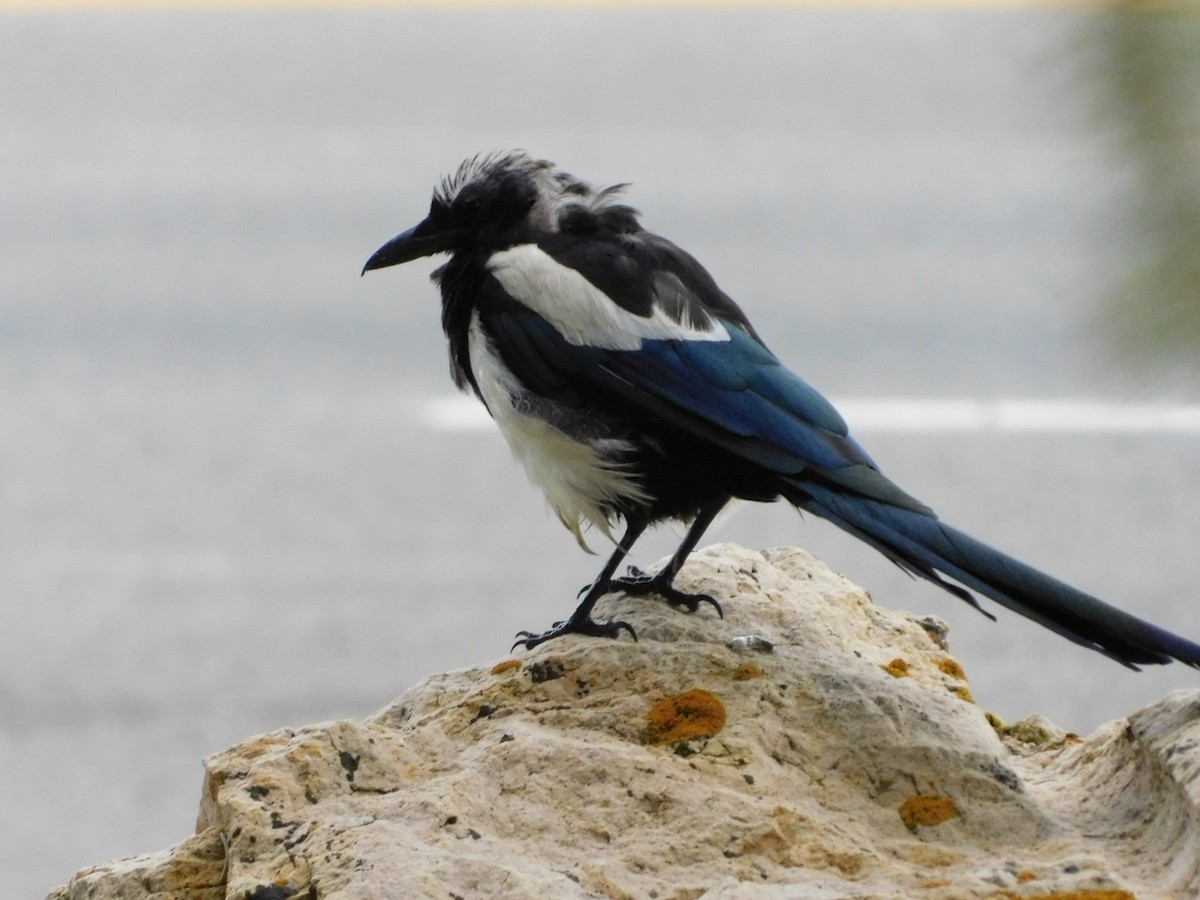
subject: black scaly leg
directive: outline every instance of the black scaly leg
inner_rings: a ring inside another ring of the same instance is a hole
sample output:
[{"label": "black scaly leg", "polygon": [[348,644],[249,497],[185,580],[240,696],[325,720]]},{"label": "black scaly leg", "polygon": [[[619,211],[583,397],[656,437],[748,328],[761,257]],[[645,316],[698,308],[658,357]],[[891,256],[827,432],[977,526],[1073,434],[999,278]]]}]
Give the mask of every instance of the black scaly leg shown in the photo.
[{"label": "black scaly leg", "polygon": [[647,526],[648,522],[642,517],[629,518],[624,535],[595,581],[586,589],[586,593],[569,619],[556,623],[547,631],[540,633],[522,631],[517,634],[518,639],[513,648],[523,645],[528,651],[549,640],[571,633],[601,637],[616,638],[622,629],[626,631],[636,640],[636,634],[632,626],[623,621],[616,620],[600,624],[591,618],[590,613],[596,602],[609,592],[613,574]]},{"label": "black scaly leg", "polygon": [[630,595],[639,595],[655,594],[663,597],[671,605],[680,607],[694,613],[702,603],[711,604],[723,619],[723,610],[715,599],[705,594],[690,594],[680,591],[673,586],[673,581],[700,539],[727,501],[723,499],[704,508],[698,513],[681,544],[666,566],[656,574],[651,576],[634,567],[630,567],[630,576],[610,580],[609,590],[619,590]]}]

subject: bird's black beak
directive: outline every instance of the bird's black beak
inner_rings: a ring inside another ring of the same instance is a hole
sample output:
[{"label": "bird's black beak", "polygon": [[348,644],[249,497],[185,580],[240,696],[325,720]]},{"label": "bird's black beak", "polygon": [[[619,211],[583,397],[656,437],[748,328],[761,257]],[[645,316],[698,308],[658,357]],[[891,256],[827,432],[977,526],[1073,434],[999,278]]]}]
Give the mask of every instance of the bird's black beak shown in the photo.
[{"label": "bird's black beak", "polygon": [[451,251],[455,235],[453,231],[438,227],[427,218],[414,227],[394,237],[377,250],[367,261],[362,271],[363,275],[368,271],[400,264],[437,253]]}]

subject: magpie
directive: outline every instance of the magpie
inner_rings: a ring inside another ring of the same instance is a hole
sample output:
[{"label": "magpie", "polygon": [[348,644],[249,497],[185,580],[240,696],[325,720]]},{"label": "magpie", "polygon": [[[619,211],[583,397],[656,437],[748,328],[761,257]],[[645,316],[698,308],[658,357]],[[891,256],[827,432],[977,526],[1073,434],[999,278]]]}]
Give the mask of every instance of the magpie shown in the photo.
[{"label": "magpie", "polygon": [[[623,536],[570,617],[539,633],[517,633],[526,650],[569,633],[613,638],[635,629],[625,621],[596,622],[591,609],[605,593],[654,594],[687,611],[720,606],[709,595],[684,593],[673,584],[687,557],[722,508],[734,498],[767,502],[781,498],[832,523],[870,545],[912,575],[924,578],[983,611],[969,588],[1071,640],[1132,668],[1177,660],[1200,668],[1200,646],[1090,596],[943,523],[932,510],[891,482],[855,440],[835,407],[770,352],[746,316],[695,258],[665,238],[641,228],[638,212],[621,201],[626,184],[597,188],[521,150],[468,158],[435,189],[427,217],[380,247],[366,262],[362,273],[438,254],[450,256],[431,276],[442,296],[442,317],[454,382],[483,402],[517,460],[585,551],[583,529],[590,524],[613,541],[611,527],[623,521]],[[615,573],[645,528],[670,519],[689,523],[685,538],[665,566],[651,576],[631,566],[623,578]]]}]

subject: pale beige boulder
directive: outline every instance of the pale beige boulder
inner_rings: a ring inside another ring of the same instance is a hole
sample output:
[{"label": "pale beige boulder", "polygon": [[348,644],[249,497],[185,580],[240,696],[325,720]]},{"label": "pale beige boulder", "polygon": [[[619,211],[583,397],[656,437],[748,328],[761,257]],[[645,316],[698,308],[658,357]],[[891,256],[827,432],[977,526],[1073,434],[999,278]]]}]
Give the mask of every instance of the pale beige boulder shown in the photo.
[{"label": "pale beige boulder", "polygon": [[50,897],[179,900],[390,900],[394,898],[872,898],[1100,900],[1196,896],[1200,891],[1200,692],[1177,694],[1083,741],[1038,718],[1005,728],[973,704],[961,667],[946,651],[944,625],[880,608],[856,587],[801,550],[781,549],[762,553],[724,544],[697,553],[678,579],[682,588],[714,594],[725,608],[724,621],[707,608],[690,616],[651,599],[609,598],[596,611],[633,622],[640,641],[563,638],[511,659],[430,677],[365,722],[345,721],[259,736],[209,759],[196,835],[167,851],[86,869]]}]

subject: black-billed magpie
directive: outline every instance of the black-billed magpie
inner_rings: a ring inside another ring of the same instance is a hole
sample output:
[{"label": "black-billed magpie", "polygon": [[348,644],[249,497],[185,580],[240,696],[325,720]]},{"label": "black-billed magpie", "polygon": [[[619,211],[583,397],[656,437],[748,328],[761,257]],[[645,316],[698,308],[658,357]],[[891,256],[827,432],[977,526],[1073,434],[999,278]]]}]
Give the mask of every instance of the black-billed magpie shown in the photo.
[{"label": "black-billed magpie", "polygon": [[[824,397],[786,368],[764,343],[744,314],[694,258],[671,242],[640,227],[637,211],[620,201],[623,184],[598,190],[549,163],[516,151],[469,158],[435,190],[427,218],[383,245],[366,263],[363,272],[446,252],[450,259],[432,274],[442,294],[442,315],[454,381],[481,399],[517,458],[583,547],[582,528],[589,523],[608,536],[615,521],[624,520],[625,534],[571,616],[543,632],[517,635],[527,649],[569,633],[609,637],[635,630],[624,621],[596,622],[590,614],[605,593],[655,594],[692,612],[715,599],[678,590],[673,580],[715,515],[734,497],[762,502],[783,498],[867,542],[909,573],[926,579],[980,609],[967,586],[1073,641],[1131,667],[1179,660],[1200,668],[1200,646],[1096,599],[953,528],[883,475]],[[646,527],[671,518],[691,523],[686,536],[668,564],[652,577],[632,568],[627,578],[613,575]]]}]

